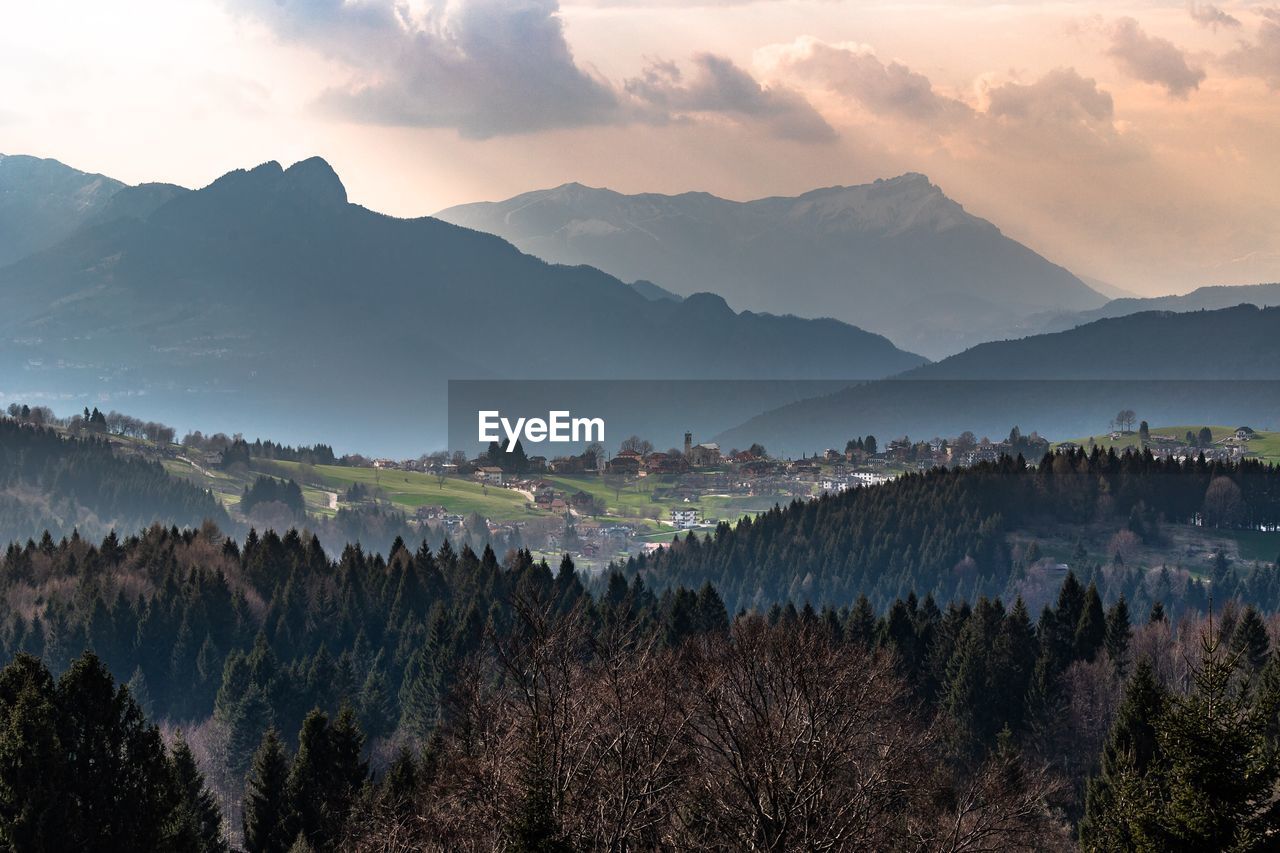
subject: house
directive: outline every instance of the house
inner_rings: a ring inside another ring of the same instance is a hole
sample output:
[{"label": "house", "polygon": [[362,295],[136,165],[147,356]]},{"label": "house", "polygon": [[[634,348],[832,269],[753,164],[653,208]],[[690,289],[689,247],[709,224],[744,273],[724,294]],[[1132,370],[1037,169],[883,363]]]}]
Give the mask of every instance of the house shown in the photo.
[{"label": "house", "polygon": [[447,510],[444,506],[436,505],[425,505],[417,508],[415,513],[416,517],[419,521],[439,520],[444,518],[447,514]]},{"label": "house", "polygon": [[670,515],[671,524],[679,529],[690,529],[696,527],[699,522],[699,511],[695,508],[671,508]]},{"label": "house", "polygon": [[688,470],[689,464],[683,456],[658,452],[654,452],[644,459],[645,468],[649,474],[681,474]]},{"label": "house", "polygon": [[484,482],[500,485],[504,483],[504,473],[501,468],[493,466],[482,466],[477,469],[475,473],[476,478]]},{"label": "house", "polygon": [[1236,439],[1240,441],[1247,441],[1254,437],[1255,431],[1249,427],[1245,426],[1236,427],[1235,434]]},{"label": "house", "polygon": [[613,473],[633,475],[638,473],[641,465],[641,458],[640,454],[629,451],[623,451],[608,462],[608,470]]}]

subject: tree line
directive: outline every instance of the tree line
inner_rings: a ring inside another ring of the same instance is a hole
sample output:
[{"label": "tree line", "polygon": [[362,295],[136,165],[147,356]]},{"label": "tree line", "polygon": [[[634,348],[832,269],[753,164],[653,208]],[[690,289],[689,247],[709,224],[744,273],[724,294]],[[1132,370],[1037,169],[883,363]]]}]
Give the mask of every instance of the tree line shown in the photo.
[{"label": "tree line", "polygon": [[170,476],[159,463],[118,454],[101,438],[68,439],[51,429],[0,417],[0,540],[23,538],[45,529],[59,536],[71,533],[76,527],[98,537],[114,527],[137,530],[156,522],[197,527],[205,518],[224,525],[229,521],[219,502],[205,490]]},{"label": "tree line", "polygon": [[[1244,530],[1280,524],[1280,469],[1251,460],[1236,462],[1161,459],[1146,453],[1095,450],[1045,454],[1037,467],[1027,466],[1021,456],[959,468],[943,468],[902,476],[886,484],[778,507],[732,526],[724,522],[709,536],[689,535],[656,552],[630,558],[620,567],[627,575],[638,573],[656,587],[714,583],[732,610],[765,607],[782,600],[848,601],[865,592],[878,608],[912,591],[945,600],[1005,595],[1024,568],[1007,542],[1009,531],[1036,525],[1063,531],[1101,519],[1154,537],[1161,522]],[[1078,554],[1082,576],[1116,564],[1105,543],[1083,543]],[[1181,582],[1157,597],[1166,602],[1184,595],[1191,610],[1203,606],[1203,589]],[[1255,603],[1279,604],[1273,574],[1250,581]],[[1154,599],[1131,572],[1123,592],[1147,605]]]}]

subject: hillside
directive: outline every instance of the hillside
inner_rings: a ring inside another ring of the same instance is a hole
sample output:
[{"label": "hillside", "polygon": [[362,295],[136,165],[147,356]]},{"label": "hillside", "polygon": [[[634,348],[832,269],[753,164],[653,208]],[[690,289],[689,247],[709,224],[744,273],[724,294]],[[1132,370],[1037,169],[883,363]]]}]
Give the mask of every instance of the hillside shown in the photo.
[{"label": "hillside", "polygon": [[55,538],[70,535],[76,530],[88,537],[102,537],[113,529],[127,536],[153,524],[197,527],[206,519],[225,526],[229,518],[221,505],[207,490],[170,477],[159,463],[119,454],[101,439],[69,439],[50,429],[25,425],[0,417],[0,542],[38,538],[45,529]]},{"label": "hillside", "polygon": [[79,403],[144,396],[147,416],[178,424],[285,436],[298,444],[322,440],[375,452],[410,454],[444,445],[445,381],[458,378],[558,379],[697,378],[851,379],[887,376],[924,362],[880,337],[844,323],[732,311],[721,297],[701,293],[681,302],[648,299],[628,285],[593,268],[549,265],[494,237],[430,218],[397,220],[349,203],[341,181],[327,163],[315,157],[285,169],[275,162],[229,173],[200,191],[176,192],[148,215],[145,207],[163,191],[127,197],[136,214],[84,227],[53,247],[0,270],[0,369],[8,376],[6,394],[55,394]]},{"label": "hillside", "polygon": [[630,195],[573,184],[523,194],[505,201],[461,205],[437,213],[442,219],[502,236],[528,252],[553,262],[591,264],[626,280],[645,279],[683,295],[707,289],[723,295],[733,307],[810,316],[832,316],[887,335],[899,345],[934,358],[948,355],[976,342],[1003,336],[1027,316],[1048,311],[1073,311],[1098,307],[1107,300],[1066,270],[1003,235],[996,226],[965,211],[923,175],[909,174],[867,185],[818,189],[799,196],[736,202],[703,193]]},{"label": "hillside", "polygon": [[886,381],[869,383],[772,410],[720,435],[717,440],[729,445],[758,440],[773,448],[813,450],[840,445],[852,434],[943,436],[967,430],[1000,438],[1014,425],[1060,439],[1099,432],[1121,408],[1133,409],[1152,423],[1247,423],[1261,429],[1276,423],[1280,404],[1280,309],[1244,305],[1220,310],[1184,313],[1150,312],[1099,321],[1064,332],[985,344]]},{"label": "hillside", "polygon": [[39,250],[45,249],[68,236],[97,213],[124,184],[102,175],[85,173],[52,160],[19,155],[0,154],[0,265],[6,264]]},{"label": "hillside", "polygon": [[1267,284],[1201,287],[1187,294],[1145,298],[1133,296],[1116,298],[1102,306],[1088,311],[1049,314],[1030,318],[1024,330],[1028,333],[1048,333],[1066,330],[1101,319],[1114,318],[1149,311],[1189,312],[1194,311],[1215,310],[1246,304],[1262,307],[1280,307],[1280,284]]}]

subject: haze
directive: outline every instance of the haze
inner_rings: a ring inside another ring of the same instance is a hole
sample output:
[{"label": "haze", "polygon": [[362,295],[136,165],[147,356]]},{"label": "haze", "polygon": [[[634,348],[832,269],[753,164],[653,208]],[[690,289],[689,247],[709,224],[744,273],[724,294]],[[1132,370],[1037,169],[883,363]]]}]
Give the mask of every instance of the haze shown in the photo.
[{"label": "haze", "polygon": [[1280,9],[1256,3],[1020,3],[710,2],[703,4],[621,1],[558,5],[552,0],[460,0],[406,3],[267,0],[199,0],[180,4],[135,0],[121,3],[8,4],[0,20],[0,152],[43,155],[132,182],[163,180],[199,187],[235,165],[323,154],[341,172],[354,202],[397,215],[422,215],[453,205],[574,181],[630,192],[704,190],[740,200],[921,171],[971,211],[1077,274],[1152,296],[1206,285],[1280,280],[1280,158]]}]

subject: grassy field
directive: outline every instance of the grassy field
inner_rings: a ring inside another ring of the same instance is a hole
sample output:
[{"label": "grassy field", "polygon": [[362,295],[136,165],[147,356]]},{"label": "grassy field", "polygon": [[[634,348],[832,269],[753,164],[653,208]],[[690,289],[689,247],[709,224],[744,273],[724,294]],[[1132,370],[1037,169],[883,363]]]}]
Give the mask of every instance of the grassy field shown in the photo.
[{"label": "grassy field", "polygon": [[[1271,462],[1280,462],[1280,432],[1260,432],[1248,442],[1248,449],[1250,454]],[[1091,441],[1104,449],[1114,448],[1119,452],[1127,448],[1137,448],[1139,444],[1139,437],[1136,431],[1113,440],[1107,433],[1075,439],[1075,443],[1087,447]],[[1151,426],[1150,433],[1154,436],[1171,436],[1181,439],[1189,431],[1197,435],[1202,426],[1185,426]],[[1215,442],[1234,434],[1235,426],[1217,426],[1209,425]]]},{"label": "grassy field", "polygon": [[293,479],[300,484],[310,514],[334,515],[329,493],[337,493],[339,502],[349,486],[360,483],[377,492],[410,516],[421,505],[441,505],[449,512],[465,515],[475,512],[494,520],[514,520],[547,515],[526,508],[527,498],[519,492],[450,477],[441,484],[434,476],[422,473],[336,466],[313,466],[292,462],[256,460],[248,471],[236,472],[199,468],[184,460],[168,460],[163,464],[169,472],[211,489],[228,508],[237,508],[244,487],[253,479],[262,474]]},{"label": "grassy field", "polygon": [[456,478],[445,479],[442,484],[434,475],[415,472],[334,466],[309,466],[288,462],[267,463],[287,473],[302,485],[319,487],[342,494],[352,484],[361,483],[373,490],[378,490],[394,504],[410,513],[425,505],[441,505],[450,512],[464,515],[475,512],[492,519],[513,520],[546,515],[527,508],[528,498],[519,492]]},{"label": "grassy field", "polygon": [[[302,489],[309,514],[330,517],[336,512],[331,495],[344,505],[344,492],[355,483],[363,485],[410,516],[422,505],[440,505],[453,514],[467,515],[474,512],[494,521],[517,521],[550,517],[549,511],[530,509],[528,496],[517,491],[458,478],[448,478],[441,482],[434,474],[338,466],[309,465],[293,462],[255,459],[249,468],[230,471],[203,467],[185,458],[165,460],[164,467],[171,473],[211,490],[229,510],[237,509],[242,491],[260,474],[295,480]],[[660,542],[676,532],[668,521],[672,507],[697,508],[704,518],[735,522],[745,515],[768,511],[776,504],[788,502],[782,495],[757,497],[708,494],[695,501],[670,498],[652,499],[653,490],[665,487],[654,478],[640,478],[619,489],[609,481],[596,475],[547,475],[543,478],[568,497],[581,490],[595,497],[606,513],[598,521],[613,519],[639,525]]]}]

